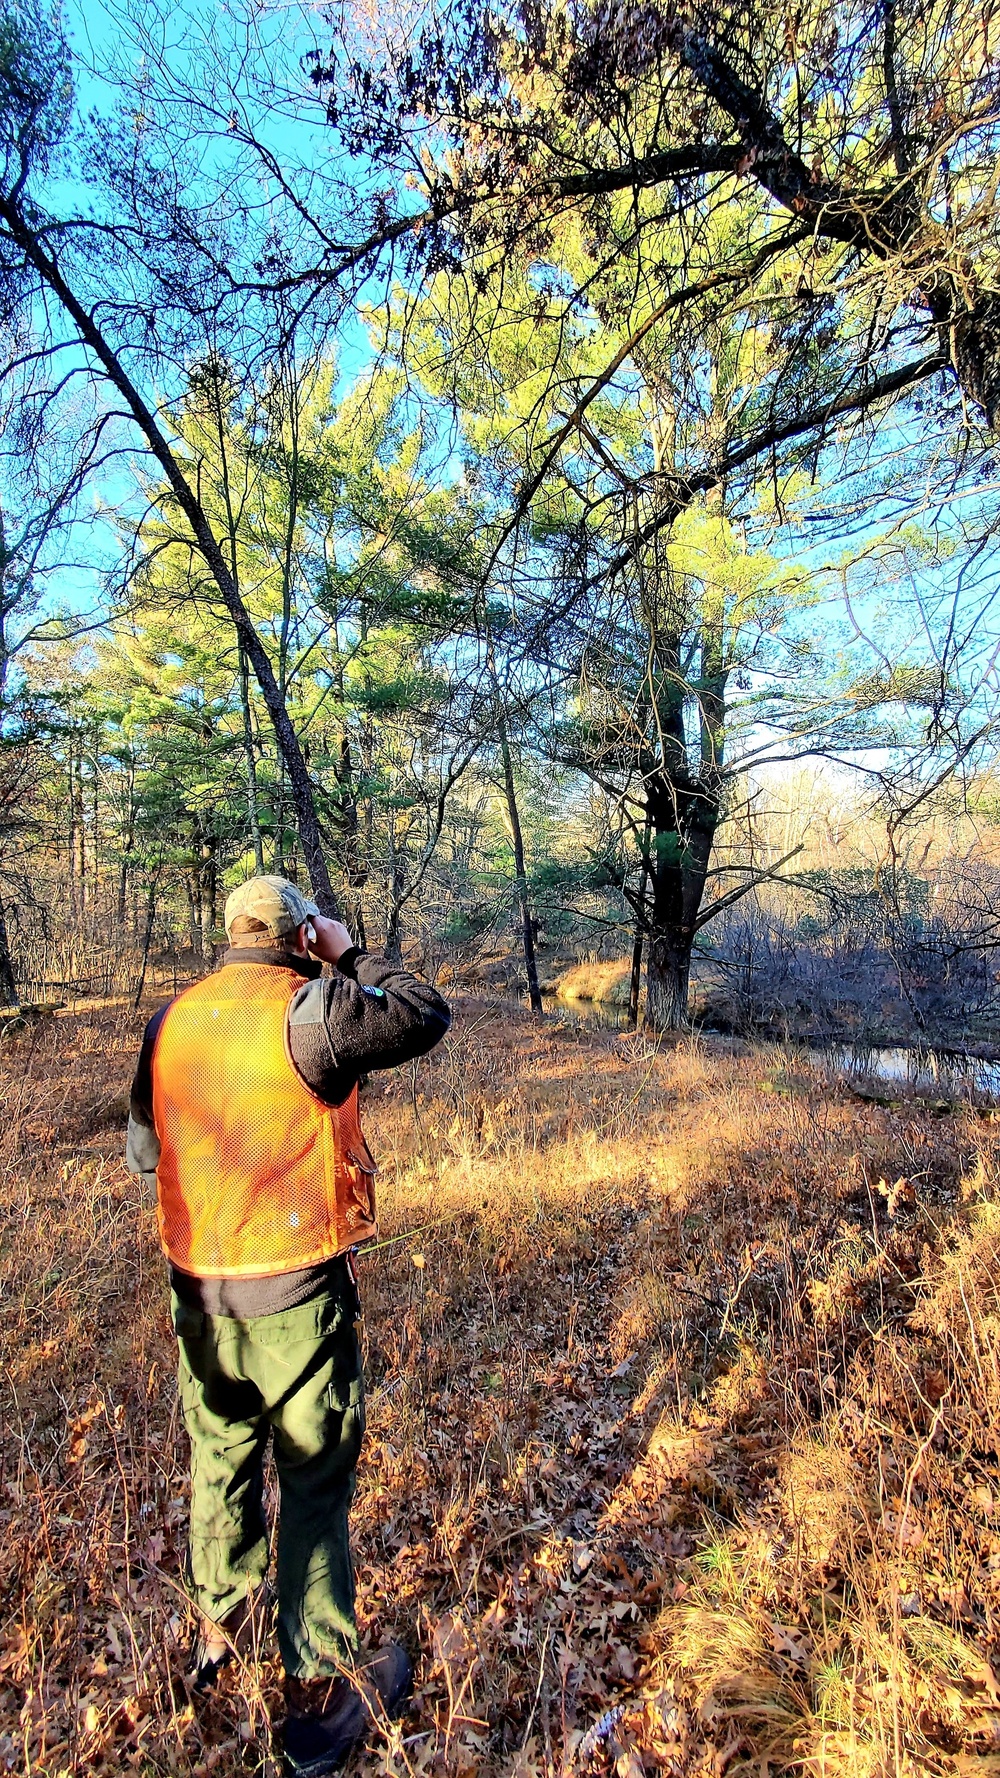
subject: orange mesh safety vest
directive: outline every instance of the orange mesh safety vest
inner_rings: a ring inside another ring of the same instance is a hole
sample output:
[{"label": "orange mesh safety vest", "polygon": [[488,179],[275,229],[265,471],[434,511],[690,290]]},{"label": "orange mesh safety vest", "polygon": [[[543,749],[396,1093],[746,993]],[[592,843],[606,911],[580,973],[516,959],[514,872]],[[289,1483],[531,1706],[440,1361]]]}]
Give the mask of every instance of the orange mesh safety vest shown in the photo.
[{"label": "orange mesh safety vest", "polygon": [[296,1071],[287,1048],[286,1015],[289,1001],[304,980],[296,971],[271,965],[231,964],[183,992],[168,1009],[157,1034],[152,1063],[154,1124],[162,1147],[157,1171],[160,1235],[166,1255],[179,1269],[197,1276],[230,1277],[275,1275],[305,1267],[335,1255],[376,1234],[373,1161],[359,1126],[357,1088],[339,1108],[317,1099]]}]

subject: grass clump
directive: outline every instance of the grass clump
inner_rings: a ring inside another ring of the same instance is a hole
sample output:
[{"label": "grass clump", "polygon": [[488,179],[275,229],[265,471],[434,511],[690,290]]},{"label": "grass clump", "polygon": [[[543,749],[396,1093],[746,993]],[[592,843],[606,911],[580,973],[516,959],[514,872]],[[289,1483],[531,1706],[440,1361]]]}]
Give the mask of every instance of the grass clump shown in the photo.
[{"label": "grass clump", "polygon": [[556,991],[560,999],[599,1002],[627,1006],[629,1001],[631,966],[627,959],[606,961],[578,962],[562,973],[556,983]]}]

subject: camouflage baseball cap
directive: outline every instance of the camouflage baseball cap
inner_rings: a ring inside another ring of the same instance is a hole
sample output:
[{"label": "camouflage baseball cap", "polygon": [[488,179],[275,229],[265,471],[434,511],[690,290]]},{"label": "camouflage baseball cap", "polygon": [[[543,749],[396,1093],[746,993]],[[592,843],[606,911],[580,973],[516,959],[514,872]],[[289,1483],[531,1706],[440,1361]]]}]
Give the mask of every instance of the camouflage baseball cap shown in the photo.
[{"label": "camouflage baseball cap", "polygon": [[277,875],[254,876],[234,890],[227,899],[225,907],[225,926],[228,935],[238,917],[259,921],[273,937],[290,936],[300,925],[319,914],[317,904],[289,881]]}]

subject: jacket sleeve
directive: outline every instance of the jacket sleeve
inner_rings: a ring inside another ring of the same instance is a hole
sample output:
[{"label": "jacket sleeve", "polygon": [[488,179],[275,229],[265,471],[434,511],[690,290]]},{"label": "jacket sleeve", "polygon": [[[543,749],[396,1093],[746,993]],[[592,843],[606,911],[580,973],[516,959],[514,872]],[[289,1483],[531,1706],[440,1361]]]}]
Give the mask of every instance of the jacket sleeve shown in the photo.
[{"label": "jacket sleeve", "polygon": [[151,1190],[155,1190],[156,1169],[160,1156],[160,1142],[154,1126],[152,1098],[152,1057],[157,1034],[167,1008],[162,1008],[149,1023],[145,1031],[130,1096],[130,1107],[126,1145],[126,1165],[130,1173],[141,1177]]},{"label": "jacket sleeve", "polygon": [[311,981],[295,992],[288,1013],[289,1048],[294,1065],[308,1086],[327,1103],[340,1104],[365,1073],[404,1064],[430,1051],[447,1033],[452,1018],[447,1004],[435,990],[392,963],[352,953],[332,976]]}]

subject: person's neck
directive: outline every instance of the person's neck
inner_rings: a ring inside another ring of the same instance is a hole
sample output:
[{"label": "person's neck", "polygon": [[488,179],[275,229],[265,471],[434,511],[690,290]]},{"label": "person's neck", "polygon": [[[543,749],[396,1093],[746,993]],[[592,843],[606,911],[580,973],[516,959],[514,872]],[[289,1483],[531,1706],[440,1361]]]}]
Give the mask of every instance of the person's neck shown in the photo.
[{"label": "person's neck", "polygon": [[257,963],[265,966],[291,968],[301,975],[311,978],[321,973],[322,965],[311,958],[306,954],[280,944],[267,946],[247,945],[237,938],[230,946],[222,959],[223,966],[233,963]]}]

